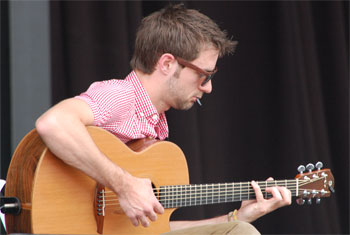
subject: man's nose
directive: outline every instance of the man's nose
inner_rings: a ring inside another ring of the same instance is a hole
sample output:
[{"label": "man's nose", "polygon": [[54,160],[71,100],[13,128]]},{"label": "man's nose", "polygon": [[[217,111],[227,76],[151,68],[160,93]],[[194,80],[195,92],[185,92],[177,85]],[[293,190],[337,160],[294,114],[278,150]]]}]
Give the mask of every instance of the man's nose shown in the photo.
[{"label": "man's nose", "polygon": [[200,90],[203,92],[208,94],[211,93],[212,89],[212,84],[210,79],[208,82],[203,85],[201,84],[200,86]]}]

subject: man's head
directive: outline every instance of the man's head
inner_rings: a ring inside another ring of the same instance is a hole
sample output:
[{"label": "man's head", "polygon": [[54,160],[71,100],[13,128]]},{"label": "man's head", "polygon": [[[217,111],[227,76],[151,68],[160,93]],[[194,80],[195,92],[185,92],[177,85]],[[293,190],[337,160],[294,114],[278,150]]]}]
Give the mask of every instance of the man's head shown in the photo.
[{"label": "man's head", "polygon": [[219,51],[219,58],[228,53],[232,53],[237,43],[227,38],[226,32],[221,30],[211,19],[196,10],[191,9],[187,9],[181,4],[176,5],[171,5],[144,18],[137,32],[134,53],[131,63],[131,67],[146,74],[151,74],[154,70],[158,60],[162,54],[169,53],[175,56],[183,59],[187,61],[193,61],[198,57],[201,51],[208,47],[213,47]]}]

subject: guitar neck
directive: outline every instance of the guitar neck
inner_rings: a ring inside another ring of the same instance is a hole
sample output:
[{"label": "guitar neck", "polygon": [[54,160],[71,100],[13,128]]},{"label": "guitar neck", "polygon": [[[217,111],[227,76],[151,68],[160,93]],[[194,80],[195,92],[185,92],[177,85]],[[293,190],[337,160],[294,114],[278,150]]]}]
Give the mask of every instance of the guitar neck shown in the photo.
[{"label": "guitar neck", "polygon": [[[159,200],[164,208],[175,208],[192,206],[205,205],[229,202],[233,202],[252,199],[255,199],[255,193],[250,182],[239,182],[237,183],[229,183],[209,184],[187,185],[162,186],[159,191]],[[291,192],[293,197],[298,195],[298,180],[292,179],[293,180],[259,181],[257,182],[260,187],[263,194],[264,198],[272,198],[271,194],[266,192],[266,187],[281,186],[288,188]]]}]

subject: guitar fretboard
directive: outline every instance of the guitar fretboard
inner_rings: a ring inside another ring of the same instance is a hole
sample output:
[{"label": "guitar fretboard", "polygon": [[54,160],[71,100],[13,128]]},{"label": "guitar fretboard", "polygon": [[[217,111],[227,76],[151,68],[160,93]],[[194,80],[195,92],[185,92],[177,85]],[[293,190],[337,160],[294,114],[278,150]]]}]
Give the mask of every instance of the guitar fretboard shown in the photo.
[{"label": "guitar fretboard", "polygon": [[[165,186],[160,187],[159,194],[159,200],[164,208],[173,208],[213,204],[246,200],[255,199],[255,193],[250,182],[240,182],[238,183],[229,183],[209,184],[187,185]],[[271,194],[265,191],[266,187],[281,186],[285,187],[292,191],[292,196],[296,196],[298,192],[297,180],[280,180],[276,181],[261,181],[257,182],[260,187],[265,198],[272,198]]]}]

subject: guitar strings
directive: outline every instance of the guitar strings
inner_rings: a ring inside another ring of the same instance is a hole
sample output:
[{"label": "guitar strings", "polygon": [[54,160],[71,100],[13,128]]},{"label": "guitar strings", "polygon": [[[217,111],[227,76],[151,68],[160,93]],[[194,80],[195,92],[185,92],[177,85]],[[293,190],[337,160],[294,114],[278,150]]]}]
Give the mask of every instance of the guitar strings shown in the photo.
[{"label": "guitar strings", "polygon": [[[230,192],[230,193],[235,191],[230,191],[233,189],[237,191],[242,192],[244,193],[246,189],[250,189],[248,191],[254,192],[249,182],[247,183],[243,183],[240,185],[236,185],[232,186],[228,185],[223,188],[224,187],[209,188],[206,187],[208,186],[210,187],[210,185],[204,185],[204,189],[202,185],[190,185],[172,186],[168,186],[159,188],[155,188],[153,189],[155,193],[159,193],[163,196],[167,196],[168,194],[172,196],[175,196],[174,192],[180,192],[182,195],[184,191],[192,193],[192,192],[197,190],[201,190],[201,192],[207,191],[218,192],[225,191]],[[278,185],[274,184],[264,184],[260,186],[264,189],[263,187],[268,186],[266,187],[281,186],[286,186],[284,181],[283,184]],[[109,197],[110,196],[106,194],[114,194],[114,192],[112,191],[105,191],[105,197]],[[309,183],[311,182],[305,182],[303,183],[300,179],[299,183],[299,187]],[[292,190],[292,189],[296,188],[296,183],[294,180],[292,186],[294,186],[294,188],[292,187],[287,187]]]},{"label": "guitar strings", "polygon": [[[254,191],[250,185],[250,182],[246,183],[234,183],[239,184],[239,188],[237,185],[230,187],[231,183],[223,184],[220,185],[225,185],[225,188],[211,188],[209,192],[207,188],[203,189],[203,185],[193,185],[171,186],[167,187],[172,187],[173,191],[169,192],[164,187],[160,188],[154,188],[154,192],[160,195],[159,200],[161,201],[165,199],[169,205],[171,201],[186,200],[200,199],[203,201],[209,198],[213,199],[213,197],[219,198],[226,198],[230,199],[237,198],[245,198],[246,196],[254,193]],[[264,181],[262,182],[257,182],[262,189],[262,193],[268,198],[267,196],[272,196],[272,194],[266,192],[264,187],[282,186],[286,186],[286,182],[293,182],[292,187],[288,187],[292,192],[296,194],[297,184],[296,180],[286,180],[278,182],[283,183],[277,186],[278,181],[273,181],[269,182]],[[105,199],[105,206],[111,206],[120,205],[119,201],[113,191],[105,191],[104,194],[113,194],[111,195],[105,195],[104,198],[113,198],[111,199]],[[310,183],[309,180],[299,180],[299,187]],[[224,192],[227,195],[219,196],[214,193]],[[234,196],[229,193],[239,193],[239,195]],[[323,178],[317,178],[310,181],[317,181]],[[187,187],[184,192],[183,186]],[[200,192],[194,191],[200,189]],[[118,202],[116,203],[108,203],[110,202]],[[321,190],[316,190],[317,193]],[[173,198],[166,198],[170,196]],[[162,190],[166,191],[160,192]]]},{"label": "guitar strings", "polygon": [[[163,197],[163,199],[159,199],[161,202],[165,200],[164,204],[165,203],[170,204],[175,204],[172,202],[187,200],[194,200],[198,199],[202,201],[205,201],[210,198],[212,201],[212,203],[210,203],[210,200],[206,201],[210,204],[214,204],[217,199],[221,199],[225,197],[225,196],[209,195],[204,196],[199,193],[195,193],[197,194],[186,194],[188,195],[181,194],[177,195],[177,196],[172,194],[169,196],[173,197],[177,197],[175,198],[165,198],[168,196]],[[248,193],[242,193],[242,194],[235,196],[226,195],[226,196],[226,200],[223,202],[230,202],[235,198],[243,197],[241,198],[243,198],[247,196],[252,194]],[[105,206],[111,206],[120,205],[119,201],[116,197],[115,195],[115,199],[106,199],[105,202]],[[269,198],[273,194],[267,193],[267,197],[264,198]],[[266,195],[266,191],[262,190],[262,193]],[[294,192],[295,194],[296,190],[291,190],[293,194]],[[211,196],[215,196],[216,200],[214,201],[213,197]],[[249,198],[245,198],[245,199],[249,200]],[[253,196],[251,199],[254,199]],[[115,202],[117,203],[112,203]]]},{"label": "guitar strings", "polygon": [[[220,201],[223,202],[229,202],[236,201],[233,199],[243,198],[244,200],[255,199],[255,196],[254,197],[253,192],[251,193],[242,193],[239,195],[234,196],[232,195],[221,196],[215,195],[207,195],[203,196],[201,193],[189,194],[169,195],[173,198],[166,198],[167,196],[164,197],[159,199],[160,202],[165,203],[165,205],[174,205],[174,202],[179,202],[187,200],[193,201],[197,199],[201,201],[202,202],[206,201],[206,204],[213,204]],[[115,195],[114,199],[106,199],[105,202],[105,206],[109,206],[120,205],[119,201]],[[265,198],[269,198],[272,197],[272,194],[262,190],[262,192],[265,196]],[[298,196],[294,194],[296,194],[296,190],[291,189],[293,197],[294,196]],[[250,198],[245,196],[252,195],[252,197]],[[196,204],[196,200],[193,204],[194,205]],[[190,205],[191,203],[192,202],[187,203]],[[112,203],[115,202],[117,203]]]},{"label": "guitar strings", "polygon": [[[232,189],[241,191],[248,188],[248,189],[252,189],[252,188],[249,181],[248,183],[238,183],[230,184],[232,183],[224,184],[219,184],[222,186],[214,186],[214,184],[191,185],[166,186],[159,188],[155,188],[153,189],[155,193],[161,192],[159,193],[165,196],[167,192],[168,193],[174,196],[174,192],[179,191],[181,192],[186,191],[186,192],[191,191],[199,190],[204,191],[212,190],[211,191],[215,190],[218,191],[226,190],[230,190]],[[267,187],[282,186],[286,187],[286,183],[288,184],[287,186],[289,189],[293,189],[293,187],[288,187],[288,186],[292,185],[292,186],[296,187],[297,182],[294,180],[290,180],[288,181],[280,181],[279,183],[281,184],[276,184],[277,182],[271,182],[265,183],[258,182],[258,185],[262,188]],[[307,181],[303,182],[302,180],[299,180],[299,187],[309,183],[311,183]],[[105,197],[109,197],[106,194],[114,194],[114,192],[112,191],[105,191],[104,194],[105,192]],[[292,184],[289,183],[292,182]],[[166,191],[165,193],[163,192]],[[231,192],[233,191],[228,191]]]},{"label": "guitar strings", "polygon": [[[193,188],[198,189],[196,188],[210,187],[214,187],[210,189],[222,189],[222,187],[229,187],[233,188],[242,187],[247,187],[247,186],[251,188],[250,182],[243,182],[241,183],[230,183],[212,184],[208,184],[190,185],[192,184],[186,185],[174,185],[164,186],[160,188],[154,188],[154,191],[160,191],[169,188],[175,189],[182,188]],[[281,186],[285,187],[287,183],[287,186],[291,184],[297,184],[296,180],[284,180],[282,181],[270,181],[272,182],[266,181],[258,181],[257,183],[260,187],[269,186],[267,187]],[[303,186],[303,181],[299,179],[299,185]],[[112,191],[105,191],[105,193],[115,193]]]}]

